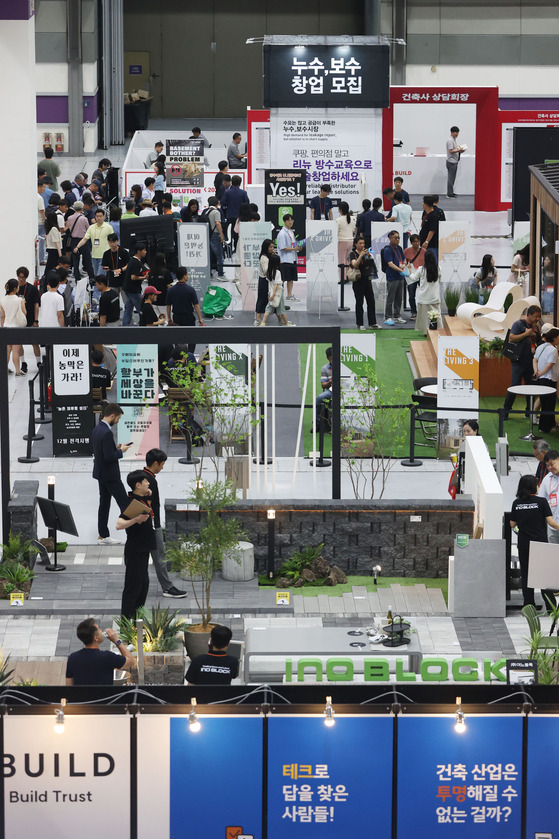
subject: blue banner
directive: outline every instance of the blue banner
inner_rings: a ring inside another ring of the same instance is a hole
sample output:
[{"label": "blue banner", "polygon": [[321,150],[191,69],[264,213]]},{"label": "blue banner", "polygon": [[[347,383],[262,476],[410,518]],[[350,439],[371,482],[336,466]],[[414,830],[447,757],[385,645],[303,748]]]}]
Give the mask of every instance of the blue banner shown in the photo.
[{"label": "blue banner", "polygon": [[190,731],[187,719],[171,718],[170,730],[170,839],[214,839],[262,839],[262,763],[263,723],[261,718],[217,717],[203,717],[201,731],[194,733]]},{"label": "blue banner", "polygon": [[455,732],[455,716],[421,718],[402,716],[398,722],[398,839],[415,839],[419,836],[427,836],[431,839],[521,839],[522,718],[518,717],[471,717],[466,719],[466,730],[462,733]]},{"label": "blue banner", "polygon": [[373,837],[377,839],[390,839],[391,832],[393,719],[386,717],[353,717],[337,718],[334,727],[327,728],[321,718],[301,717],[271,718],[268,723],[268,839],[287,839],[291,837],[322,837]]},{"label": "blue banner", "polygon": [[559,753],[556,746],[559,734],[559,720],[558,716],[542,717],[530,716],[528,720],[527,769],[527,799],[526,836],[559,837],[559,799],[557,795],[557,779],[559,775]]}]

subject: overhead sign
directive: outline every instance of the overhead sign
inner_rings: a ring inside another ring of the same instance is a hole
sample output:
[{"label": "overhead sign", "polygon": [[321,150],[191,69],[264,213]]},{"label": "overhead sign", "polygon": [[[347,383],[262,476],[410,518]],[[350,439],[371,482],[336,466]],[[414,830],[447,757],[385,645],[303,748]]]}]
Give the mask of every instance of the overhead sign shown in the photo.
[{"label": "overhead sign", "polygon": [[390,105],[389,73],[390,67],[389,46],[384,44],[366,45],[275,45],[265,44],[263,48],[264,72],[263,107],[327,107],[384,108]]}]

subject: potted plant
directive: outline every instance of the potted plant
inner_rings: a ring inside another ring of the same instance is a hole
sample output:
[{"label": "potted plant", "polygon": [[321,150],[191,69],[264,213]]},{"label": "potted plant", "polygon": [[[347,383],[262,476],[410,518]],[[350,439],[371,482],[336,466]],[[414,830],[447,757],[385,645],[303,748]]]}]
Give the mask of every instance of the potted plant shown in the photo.
[{"label": "potted plant", "polygon": [[38,548],[34,545],[33,540],[29,539],[25,540],[21,533],[14,533],[10,531],[7,544],[2,544],[2,562],[13,561],[20,563],[33,568],[36,557],[39,552]]},{"label": "potted plant", "polygon": [[13,560],[4,560],[0,565],[0,598],[7,599],[12,592],[23,592],[25,597],[28,598],[34,575],[34,571],[29,568],[26,564]]},{"label": "potted plant", "polygon": [[429,329],[434,330],[438,329],[438,324],[441,317],[441,312],[437,309],[430,309],[427,313],[429,324]]},{"label": "potted plant", "polygon": [[471,286],[465,289],[465,303],[474,303],[479,304],[479,290],[477,286]]},{"label": "potted plant", "polygon": [[460,300],[461,292],[460,287],[448,285],[444,294],[445,303],[449,316],[454,317]]},{"label": "potted plant", "polygon": [[132,645],[134,650],[138,651],[137,619],[143,619],[144,680],[146,684],[182,684],[184,680],[184,649],[182,643],[182,631],[186,620],[180,616],[178,611],[158,606],[151,609],[139,608],[135,621],[122,616],[114,618],[120,636],[127,645]]},{"label": "potted plant", "polygon": [[237,500],[231,483],[227,481],[203,482],[198,480],[187,501],[198,505],[201,515],[200,530],[189,539],[166,543],[166,556],[174,571],[184,572],[183,576],[190,580],[195,600],[201,616],[201,622],[184,628],[185,644],[190,659],[206,651],[210,633],[213,626],[211,622],[212,615],[210,602],[211,588],[214,573],[221,568],[225,555],[234,552],[240,539],[245,535],[238,520],[231,516],[222,516],[223,509],[234,506]]}]

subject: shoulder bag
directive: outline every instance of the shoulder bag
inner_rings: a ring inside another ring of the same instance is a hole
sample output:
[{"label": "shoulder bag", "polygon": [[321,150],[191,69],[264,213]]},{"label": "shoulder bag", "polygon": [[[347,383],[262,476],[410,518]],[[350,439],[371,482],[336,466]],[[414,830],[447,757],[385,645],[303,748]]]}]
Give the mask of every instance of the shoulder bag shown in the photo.
[{"label": "shoulder bag", "polygon": [[513,362],[518,362],[523,348],[521,347],[522,341],[514,342],[510,341],[511,330],[509,329],[506,336],[502,351],[503,356],[510,359]]}]

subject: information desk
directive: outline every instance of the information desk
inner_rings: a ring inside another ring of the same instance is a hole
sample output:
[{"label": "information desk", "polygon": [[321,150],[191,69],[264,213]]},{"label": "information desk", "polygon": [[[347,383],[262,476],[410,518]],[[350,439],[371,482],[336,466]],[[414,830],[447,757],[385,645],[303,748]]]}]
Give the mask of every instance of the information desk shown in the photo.
[{"label": "information desk", "polygon": [[[422,654],[417,633],[412,631],[409,643],[398,647],[387,647],[382,644],[371,645],[363,627],[305,627],[301,628],[293,627],[252,627],[246,630],[246,641],[244,659],[244,678],[247,683],[250,677],[250,660],[254,656],[283,658],[315,656],[343,657],[394,656],[408,656],[409,670],[419,674]],[[351,643],[365,643],[364,647],[352,647]],[[362,631],[362,635],[349,635],[348,632]]]}]

